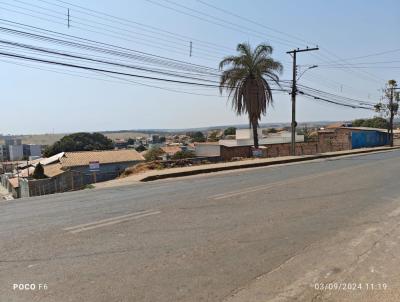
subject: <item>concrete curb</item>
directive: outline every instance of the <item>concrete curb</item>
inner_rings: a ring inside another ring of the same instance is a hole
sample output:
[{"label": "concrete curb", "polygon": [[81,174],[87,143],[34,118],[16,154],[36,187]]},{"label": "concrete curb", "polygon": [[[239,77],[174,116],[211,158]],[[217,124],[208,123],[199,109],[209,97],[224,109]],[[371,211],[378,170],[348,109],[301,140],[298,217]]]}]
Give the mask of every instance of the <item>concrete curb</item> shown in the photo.
[{"label": "concrete curb", "polygon": [[199,165],[199,169],[195,169],[186,171],[180,171],[168,173],[164,173],[155,175],[149,175],[139,180],[142,182],[146,182],[169,178],[181,177],[201,174],[224,171],[231,170],[241,169],[246,168],[251,168],[275,165],[289,163],[301,162],[306,161],[325,158],[339,157],[344,156],[361,154],[385,151],[389,151],[393,150],[400,149],[400,145],[399,147],[390,147],[375,149],[358,150],[353,152],[343,153],[321,153],[316,155],[312,155],[300,156],[295,158],[283,159],[274,161],[264,162],[244,163],[241,165],[223,166],[207,168],[202,169]]}]

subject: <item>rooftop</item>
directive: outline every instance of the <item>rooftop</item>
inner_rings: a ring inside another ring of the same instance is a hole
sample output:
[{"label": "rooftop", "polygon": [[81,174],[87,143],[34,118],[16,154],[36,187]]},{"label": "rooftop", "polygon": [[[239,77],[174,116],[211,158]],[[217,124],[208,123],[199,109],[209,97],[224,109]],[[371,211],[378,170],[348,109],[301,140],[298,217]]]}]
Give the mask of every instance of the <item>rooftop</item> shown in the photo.
[{"label": "rooftop", "polygon": [[58,163],[54,164],[43,166],[44,170],[44,174],[49,178],[57,176],[65,172],[66,171],[62,170],[62,165]]},{"label": "rooftop", "polygon": [[182,150],[180,146],[165,146],[160,148],[162,149],[162,150],[169,155],[173,155],[178,152]]},{"label": "rooftop", "polygon": [[65,152],[64,157],[60,157],[60,162],[63,167],[82,166],[89,165],[89,162],[94,161],[99,161],[100,164],[106,164],[122,162],[142,161],[144,160],[143,156],[133,149],[129,149],[127,150],[116,150],[94,151],[70,152]]}]

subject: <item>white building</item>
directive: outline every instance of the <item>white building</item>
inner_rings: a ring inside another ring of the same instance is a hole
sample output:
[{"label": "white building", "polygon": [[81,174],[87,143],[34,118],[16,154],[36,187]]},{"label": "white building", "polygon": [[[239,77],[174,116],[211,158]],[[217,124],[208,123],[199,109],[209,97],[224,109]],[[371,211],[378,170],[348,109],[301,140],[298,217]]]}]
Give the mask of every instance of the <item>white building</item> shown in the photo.
[{"label": "white building", "polygon": [[[220,140],[218,144],[230,147],[235,146],[250,146],[254,144],[253,135],[253,131],[250,129],[236,129],[236,138],[234,139]],[[287,131],[283,131],[275,133],[270,133],[267,135],[262,135],[262,129],[257,129],[259,142],[259,145],[275,144],[286,143],[291,143],[291,133]],[[295,135],[296,142],[304,142],[304,135]]]},{"label": "white building", "polygon": [[[253,146],[254,142],[253,137],[253,131],[250,129],[237,129],[235,139],[229,139],[219,140],[219,142],[211,143],[210,142],[204,143],[195,143],[195,152],[196,156],[203,157],[220,156],[221,153],[220,148],[222,146],[230,147],[249,146]],[[286,143],[291,143],[291,133],[287,131],[283,131],[275,133],[268,133],[268,135],[262,135],[262,129],[257,129],[259,142],[260,146],[266,145]],[[296,142],[304,142],[304,135],[295,135]]]},{"label": "white building", "polygon": [[9,148],[9,157],[11,161],[15,161],[22,160],[23,158],[23,146],[21,145],[10,145]]},{"label": "white building", "polygon": [[221,152],[220,150],[220,146],[218,142],[214,142],[210,143],[195,143],[195,155],[198,157],[207,157],[220,156]]},{"label": "white building", "polygon": [[29,156],[34,157],[41,157],[42,153],[41,155],[41,145],[30,144],[29,146],[28,144],[29,148]]}]

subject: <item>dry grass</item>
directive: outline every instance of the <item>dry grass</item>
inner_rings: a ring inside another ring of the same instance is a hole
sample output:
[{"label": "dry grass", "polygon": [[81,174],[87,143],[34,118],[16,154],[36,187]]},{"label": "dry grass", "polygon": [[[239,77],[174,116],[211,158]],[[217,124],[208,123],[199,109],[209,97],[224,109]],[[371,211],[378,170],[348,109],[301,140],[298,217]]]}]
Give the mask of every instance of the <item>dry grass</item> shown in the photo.
[{"label": "dry grass", "polygon": [[136,165],[132,167],[125,169],[125,170],[120,176],[120,178],[124,178],[132,175],[142,173],[149,170],[160,170],[165,168],[163,164],[157,161],[153,161],[155,162],[141,163]]}]

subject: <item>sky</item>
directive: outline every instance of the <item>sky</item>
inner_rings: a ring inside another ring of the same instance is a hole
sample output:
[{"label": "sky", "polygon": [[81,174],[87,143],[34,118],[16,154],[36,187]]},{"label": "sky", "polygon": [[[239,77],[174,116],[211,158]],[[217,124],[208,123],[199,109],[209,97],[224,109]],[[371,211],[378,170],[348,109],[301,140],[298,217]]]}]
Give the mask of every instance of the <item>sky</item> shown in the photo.
[{"label": "sky", "polygon": [[[236,54],[236,45],[242,41],[255,45],[265,42],[273,46],[274,50],[272,57],[283,64],[285,72],[279,77],[283,80],[291,80],[292,71],[291,58],[286,52],[295,48],[320,46],[319,51],[299,53],[297,59],[301,73],[307,66],[318,64],[317,68],[308,70],[299,80],[299,84],[343,96],[373,103],[379,102],[385,82],[390,79],[400,80],[400,41],[398,37],[400,1],[394,0],[335,0],[329,1],[305,0],[300,2],[287,0],[118,0],[111,1],[98,0],[5,0],[0,3],[0,27],[11,27],[4,20],[16,22],[187,62],[217,68],[219,62],[224,56]],[[66,67],[55,67],[5,58],[0,55],[1,93],[0,133],[7,134],[57,133],[133,129],[176,129],[247,123],[247,116],[238,116],[232,111],[226,96],[221,96],[217,88],[192,87],[149,80],[137,80],[138,84],[89,71],[79,71]],[[348,120],[376,115],[373,111],[343,107],[298,96],[297,101],[297,121]],[[274,106],[269,108],[260,122],[289,122],[291,118],[290,95],[277,91],[274,95]],[[86,8],[132,21],[128,23],[109,22],[107,18],[99,18]],[[30,43],[36,46],[36,41],[21,38],[0,32],[1,40]],[[172,39],[169,34],[161,35],[159,29],[178,35],[181,39]],[[227,14],[205,4],[210,4],[242,17]],[[67,8],[70,9],[70,27],[67,26]],[[43,42],[39,46],[63,49]],[[189,44],[192,40],[192,56],[189,56]],[[383,52],[387,54],[370,55]],[[361,56],[369,57],[354,59]]]}]

